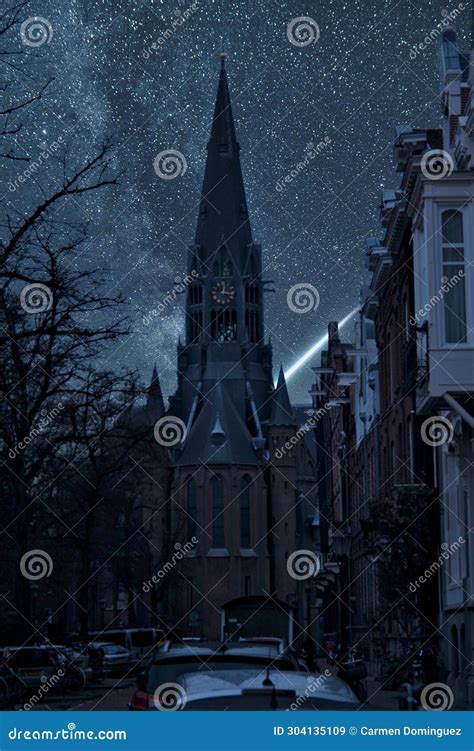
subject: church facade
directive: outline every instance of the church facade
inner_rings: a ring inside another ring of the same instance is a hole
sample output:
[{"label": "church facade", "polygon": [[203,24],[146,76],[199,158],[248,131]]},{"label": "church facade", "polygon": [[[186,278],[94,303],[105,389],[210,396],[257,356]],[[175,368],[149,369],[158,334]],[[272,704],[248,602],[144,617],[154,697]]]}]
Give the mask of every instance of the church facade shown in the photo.
[{"label": "church facade", "polygon": [[[223,609],[235,602],[289,614],[297,633],[302,633],[311,621],[310,607],[305,612],[303,585],[307,584],[289,573],[288,558],[296,551],[313,545],[317,512],[317,491],[310,431],[297,432],[306,418],[303,408],[292,408],[282,369],[275,388],[273,380],[271,340],[264,341],[264,298],[265,282],[262,278],[262,252],[252,235],[224,59],[222,58],[195,238],[188,251],[188,273],[194,277],[186,292],[186,342],[178,344],[178,385],[167,414],[185,425],[183,441],[173,449],[173,479],[170,508],[170,533],[177,546],[196,540],[179,563],[168,594],[168,618],[175,629],[185,635],[217,638],[237,632],[246,633],[241,617],[228,618]],[[294,438],[291,450],[280,450]],[[271,622],[262,629],[271,635]]]}]

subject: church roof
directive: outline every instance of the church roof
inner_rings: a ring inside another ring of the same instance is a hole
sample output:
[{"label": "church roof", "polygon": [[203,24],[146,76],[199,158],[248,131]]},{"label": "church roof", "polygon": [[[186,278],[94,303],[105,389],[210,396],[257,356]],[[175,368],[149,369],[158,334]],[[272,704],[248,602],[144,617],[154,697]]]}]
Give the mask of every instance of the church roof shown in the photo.
[{"label": "church roof", "polygon": [[224,58],[222,57],[216,100],[210,137],[207,147],[207,156],[199,217],[196,232],[196,245],[202,247],[202,259],[205,260],[224,244],[236,262],[240,252],[248,246],[252,241],[239,153],[240,148],[236,135]]},{"label": "church roof", "polygon": [[272,402],[269,421],[269,425],[276,426],[295,426],[296,424],[289,398],[284,372],[282,366],[280,368],[278,380],[276,388],[272,395]]},{"label": "church roof", "polygon": [[219,381],[203,398],[200,411],[189,431],[182,451],[176,462],[177,465],[215,464],[246,464],[255,465],[261,463],[254,449],[251,436],[243,419],[236,409],[223,384]]}]

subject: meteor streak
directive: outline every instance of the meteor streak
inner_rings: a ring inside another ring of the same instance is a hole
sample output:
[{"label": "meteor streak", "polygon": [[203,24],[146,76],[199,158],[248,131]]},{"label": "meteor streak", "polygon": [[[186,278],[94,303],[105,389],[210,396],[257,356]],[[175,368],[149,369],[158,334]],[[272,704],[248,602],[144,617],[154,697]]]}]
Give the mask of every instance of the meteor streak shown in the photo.
[{"label": "meteor streak", "polygon": [[[324,347],[328,340],[328,335],[326,334],[315,342],[294,364],[293,363],[285,373],[286,382],[312,357],[320,350]],[[356,307],[345,317],[339,322],[339,329],[342,329],[355,315],[359,311],[359,307]]]}]

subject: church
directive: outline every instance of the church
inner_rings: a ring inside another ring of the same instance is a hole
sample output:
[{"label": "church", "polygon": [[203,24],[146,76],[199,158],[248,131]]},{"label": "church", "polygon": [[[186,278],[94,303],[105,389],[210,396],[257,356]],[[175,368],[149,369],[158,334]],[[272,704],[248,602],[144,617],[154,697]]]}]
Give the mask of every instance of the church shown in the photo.
[{"label": "church", "polygon": [[312,619],[307,582],[289,575],[287,560],[297,550],[315,547],[318,532],[317,489],[315,478],[315,455],[312,432],[307,430],[290,451],[281,451],[308,418],[305,408],[291,405],[282,368],[274,387],[271,340],[264,341],[264,295],[266,282],[262,277],[262,248],[253,239],[224,57],[222,57],[195,237],[188,251],[188,273],[194,279],[186,291],[186,335],[177,352],[178,385],[166,415],[180,419],[185,427],[183,440],[172,450],[173,473],[169,517],[169,534],[176,547],[197,540],[177,564],[177,574],[168,590],[168,616],[180,634],[214,639],[239,635],[272,635],[276,621],[291,622],[292,634],[302,634]]}]

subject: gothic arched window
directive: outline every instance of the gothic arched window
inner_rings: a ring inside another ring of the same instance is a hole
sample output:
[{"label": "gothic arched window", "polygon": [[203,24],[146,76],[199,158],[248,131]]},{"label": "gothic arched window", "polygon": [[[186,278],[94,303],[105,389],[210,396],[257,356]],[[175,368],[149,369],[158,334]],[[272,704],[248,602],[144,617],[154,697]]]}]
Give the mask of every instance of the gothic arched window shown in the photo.
[{"label": "gothic arched window", "polygon": [[224,498],[223,481],[219,476],[215,476],[211,480],[212,517],[212,545],[216,548],[223,548],[225,544],[224,527]]},{"label": "gothic arched window", "polygon": [[250,506],[250,494],[251,478],[247,475],[241,479],[240,488],[240,548],[251,548],[251,529]]}]

